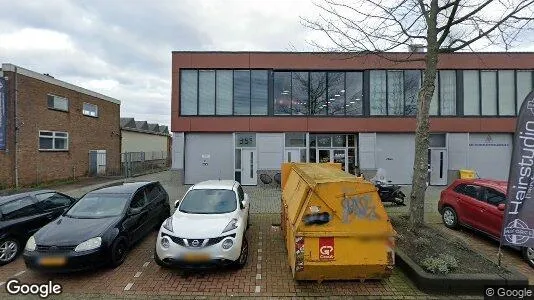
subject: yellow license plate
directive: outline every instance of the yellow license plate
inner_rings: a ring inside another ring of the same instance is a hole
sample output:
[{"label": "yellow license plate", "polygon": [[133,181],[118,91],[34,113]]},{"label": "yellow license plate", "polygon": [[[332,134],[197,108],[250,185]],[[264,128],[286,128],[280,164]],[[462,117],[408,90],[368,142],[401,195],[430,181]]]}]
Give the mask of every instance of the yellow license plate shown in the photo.
[{"label": "yellow license plate", "polygon": [[62,266],[66,264],[66,258],[64,257],[44,257],[39,260],[39,264],[43,266]]},{"label": "yellow license plate", "polygon": [[209,260],[210,259],[209,255],[205,254],[197,253],[188,253],[190,254],[185,254],[183,258],[184,258],[184,261],[191,262],[204,262]]}]

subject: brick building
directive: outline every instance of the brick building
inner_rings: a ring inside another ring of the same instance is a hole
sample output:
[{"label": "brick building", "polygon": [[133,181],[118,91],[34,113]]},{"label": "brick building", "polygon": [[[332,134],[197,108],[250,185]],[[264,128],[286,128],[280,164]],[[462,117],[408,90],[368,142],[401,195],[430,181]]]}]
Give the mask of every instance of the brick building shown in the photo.
[{"label": "brick building", "polygon": [[[172,83],[171,130],[173,134],[173,168],[181,171],[187,184],[209,179],[235,179],[249,185],[261,183],[262,174],[271,175],[279,171],[281,162],[339,162],[347,172],[354,173],[358,168],[367,176],[374,175],[378,168],[383,168],[394,183],[410,184],[413,171],[417,95],[422,79],[423,61],[397,62],[374,55],[330,53],[248,52],[172,52]],[[434,97],[430,105],[429,183],[442,186],[458,176],[458,169],[475,169],[480,177],[507,179],[517,112],[524,98],[534,87],[534,53],[470,53],[464,52],[440,55]],[[407,54],[389,53],[402,59]]]},{"label": "brick building", "polygon": [[[18,185],[29,185],[49,181],[67,179],[87,175],[92,163],[109,170],[118,170],[120,166],[120,101],[56,79],[51,76],[38,73],[10,64],[2,64],[0,74],[5,87],[4,100],[1,106],[5,112],[0,123],[0,129],[5,142],[0,145],[0,188]],[[100,162],[90,162],[90,151],[97,150],[102,153]]]}]

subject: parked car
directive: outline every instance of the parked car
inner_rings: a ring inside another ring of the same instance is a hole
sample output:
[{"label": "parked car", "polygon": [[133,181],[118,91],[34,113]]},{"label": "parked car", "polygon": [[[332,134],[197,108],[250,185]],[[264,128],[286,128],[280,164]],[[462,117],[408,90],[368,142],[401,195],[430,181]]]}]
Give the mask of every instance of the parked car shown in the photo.
[{"label": "parked car", "polygon": [[159,182],[134,182],[107,187],[90,192],[85,195],[56,220],[43,227],[28,239],[23,255],[27,267],[38,270],[69,271],[88,269],[108,264],[112,267],[122,264],[126,257],[128,249],[155,228],[159,228],[160,224],[170,215],[170,208],[167,193]]},{"label": "parked car", "polygon": [[157,264],[164,267],[169,267],[173,266],[187,268],[194,268],[232,265],[239,268],[245,266],[248,258],[248,242],[245,234],[249,223],[249,197],[238,182],[227,180],[212,180],[199,183],[191,187],[180,201],[176,201],[174,214],[163,223],[158,234],[155,249],[154,258]]},{"label": "parked car", "polygon": [[[456,228],[459,226],[465,226],[480,231],[497,240],[500,239],[506,200],[507,182],[487,179],[458,179],[441,192],[441,196],[438,205],[438,209],[442,216],[443,223],[449,228]],[[534,248],[523,247],[519,249],[530,266],[534,267]]]},{"label": "parked car", "polygon": [[29,237],[39,229],[58,217],[70,206],[76,201],[76,199],[53,190],[40,190],[36,191],[20,193],[0,197],[0,265],[5,265],[15,260]]}]

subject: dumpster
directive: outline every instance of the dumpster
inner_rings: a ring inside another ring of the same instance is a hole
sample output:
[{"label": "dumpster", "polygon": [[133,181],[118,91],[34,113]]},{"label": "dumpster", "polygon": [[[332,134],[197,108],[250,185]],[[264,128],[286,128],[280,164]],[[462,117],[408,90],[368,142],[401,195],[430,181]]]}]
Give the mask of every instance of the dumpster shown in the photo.
[{"label": "dumpster", "polygon": [[382,279],[391,275],[394,265],[394,246],[396,233],[381,202],[375,186],[371,183],[341,170],[341,164],[289,163],[282,165],[282,208],[281,229],[285,239],[289,263],[295,280],[342,280],[365,279]]},{"label": "dumpster", "polygon": [[476,177],[476,172],[474,170],[464,169],[460,169],[459,171],[461,180],[462,179],[472,179]]}]

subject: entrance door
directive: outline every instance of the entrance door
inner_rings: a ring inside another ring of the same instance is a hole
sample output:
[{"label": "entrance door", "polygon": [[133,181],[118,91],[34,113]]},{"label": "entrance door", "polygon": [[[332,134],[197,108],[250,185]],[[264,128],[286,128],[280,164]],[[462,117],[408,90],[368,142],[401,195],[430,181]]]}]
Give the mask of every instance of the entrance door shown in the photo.
[{"label": "entrance door", "polygon": [[241,152],[241,185],[257,185],[257,171],[256,154],[256,150],[242,149]]},{"label": "entrance door", "polygon": [[97,174],[100,175],[104,175],[106,172],[106,150],[97,150]]},{"label": "entrance door", "polygon": [[347,153],[346,149],[336,149],[332,150],[333,155],[333,159],[332,162],[337,163],[341,163],[342,170],[346,170],[346,160],[347,158],[346,151]]},{"label": "entrance door", "polygon": [[318,150],[317,163],[326,163],[331,162],[331,156],[330,149],[320,149]]},{"label": "entrance door", "polygon": [[447,185],[447,168],[448,164],[447,157],[447,151],[444,149],[430,149],[430,185]]},{"label": "entrance door", "polygon": [[300,150],[286,150],[285,153],[285,162],[292,162],[299,163],[301,162],[300,157]]}]

